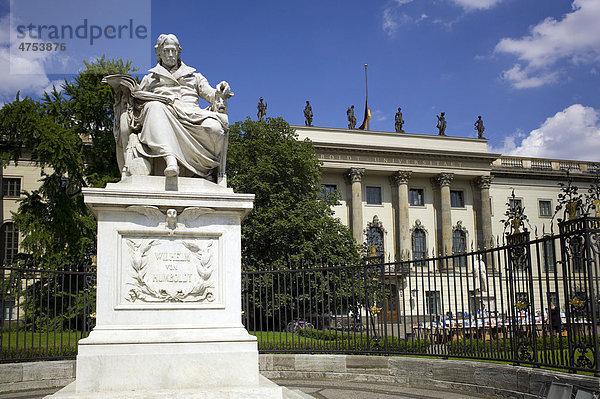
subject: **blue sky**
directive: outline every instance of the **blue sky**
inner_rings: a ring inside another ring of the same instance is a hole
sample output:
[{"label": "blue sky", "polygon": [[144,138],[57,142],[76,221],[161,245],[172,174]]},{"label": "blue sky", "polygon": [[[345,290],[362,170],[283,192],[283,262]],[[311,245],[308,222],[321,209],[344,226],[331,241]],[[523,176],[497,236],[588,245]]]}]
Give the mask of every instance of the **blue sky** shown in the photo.
[{"label": "blue sky", "polygon": [[[268,102],[268,116],[281,116],[292,124],[304,124],[302,111],[306,100],[312,102],[315,126],[346,127],[346,107],[354,104],[359,124],[364,108],[365,86],[363,64],[368,63],[369,103],[372,114],[371,130],[394,131],[394,112],[399,106],[403,108],[406,132],[436,134],[436,115],[444,110],[448,122],[447,135],[476,137],[473,125],[479,114],[483,116],[490,150],[507,154],[598,161],[600,152],[600,0],[442,0],[324,1],[308,0],[301,2],[264,1],[260,2],[153,1],[138,11],[139,16],[151,12],[150,34],[146,57],[138,55],[132,60],[135,65],[154,64],[153,44],[160,33],[175,33],[183,47],[182,60],[206,76],[213,86],[221,80],[227,80],[236,94],[229,102],[230,121],[256,117],[256,104],[260,95]],[[63,75],[50,73],[48,60],[35,60],[34,74],[14,76],[0,56],[0,101],[11,101],[17,89],[34,97]],[[5,55],[10,44],[9,4],[3,0],[0,7],[0,51]],[[94,52],[116,56],[131,43],[115,41],[94,47]],[[112,16],[119,11],[109,5],[100,15]]]}]

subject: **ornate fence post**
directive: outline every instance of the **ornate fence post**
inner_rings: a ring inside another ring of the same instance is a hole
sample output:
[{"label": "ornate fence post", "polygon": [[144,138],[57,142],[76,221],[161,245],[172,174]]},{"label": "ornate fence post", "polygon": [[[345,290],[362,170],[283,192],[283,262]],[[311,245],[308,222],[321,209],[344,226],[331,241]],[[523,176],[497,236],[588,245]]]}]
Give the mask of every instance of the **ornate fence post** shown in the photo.
[{"label": "ornate fence post", "polygon": [[506,218],[504,222],[507,241],[508,261],[507,266],[509,305],[511,333],[511,344],[514,362],[517,366],[521,362],[537,362],[537,334],[535,322],[535,300],[530,247],[530,233],[525,225],[527,218],[524,212],[524,208],[516,198],[513,190],[512,197],[507,204]]},{"label": "ornate fence post", "polygon": [[567,170],[567,184],[561,184],[562,192],[559,196],[556,212],[563,210],[563,218],[558,220],[560,236],[562,262],[563,284],[565,303],[566,325],[569,356],[569,365],[575,369],[593,369],[596,376],[600,376],[600,358],[598,329],[600,305],[598,301],[599,289],[600,231],[600,223],[599,210],[600,187],[597,170],[596,180],[585,195],[578,193],[578,187],[574,185],[572,179]]}]

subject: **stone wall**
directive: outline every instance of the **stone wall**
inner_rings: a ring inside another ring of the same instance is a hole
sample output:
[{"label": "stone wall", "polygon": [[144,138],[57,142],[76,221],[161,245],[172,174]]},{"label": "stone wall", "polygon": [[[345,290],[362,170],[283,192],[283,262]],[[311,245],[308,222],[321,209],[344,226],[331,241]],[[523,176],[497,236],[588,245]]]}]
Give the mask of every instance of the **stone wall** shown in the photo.
[{"label": "stone wall", "polygon": [[260,372],[268,378],[279,379],[319,379],[394,383],[415,388],[430,388],[447,391],[468,392],[491,397],[501,397],[525,399],[538,398],[538,394],[543,386],[552,382],[569,383],[588,390],[600,391],[600,378],[591,376],[569,374],[562,372],[501,364],[470,361],[432,359],[426,358],[342,355],[265,354],[260,356]]},{"label": "stone wall", "polygon": [[16,391],[22,391],[53,388],[60,388],[67,385],[75,380],[75,360],[66,360],[64,361],[56,361],[36,362],[20,363],[0,364],[0,393]]}]

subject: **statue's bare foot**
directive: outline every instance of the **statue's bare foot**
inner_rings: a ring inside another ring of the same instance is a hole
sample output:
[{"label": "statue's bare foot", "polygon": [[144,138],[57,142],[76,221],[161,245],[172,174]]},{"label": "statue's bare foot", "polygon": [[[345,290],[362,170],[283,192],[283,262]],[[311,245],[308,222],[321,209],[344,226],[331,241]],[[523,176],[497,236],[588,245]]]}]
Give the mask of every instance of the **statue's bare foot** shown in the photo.
[{"label": "statue's bare foot", "polygon": [[164,175],[167,177],[174,177],[179,175],[179,167],[178,167],[176,158],[172,156],[168,156],[165,158],[167,166],[164,171]]}]

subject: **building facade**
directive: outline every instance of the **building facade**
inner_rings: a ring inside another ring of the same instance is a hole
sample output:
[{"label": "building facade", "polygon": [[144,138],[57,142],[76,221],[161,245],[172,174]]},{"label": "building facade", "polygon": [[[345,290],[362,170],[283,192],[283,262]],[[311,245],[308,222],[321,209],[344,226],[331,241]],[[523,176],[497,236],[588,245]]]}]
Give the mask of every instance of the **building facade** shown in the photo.
[{"label": "building facade", "polygon": [[[335,208],[335,215],[350,228],[357,242],[366,246],[371,255],[383,255],[388,262],[411,260],[411,270],[387,279],[392,298],[398,304],[387,308],[389,319],[395,319],[401,314],[442,314],[472,312],[484,308],[495,310],[499,303],[536,302],[537,314],[546,313],[553,303],[564,309],[566,290],[549,283],[562,280],[562,270],[557,265],[561,249],[557,239],[543,239],[551,232],[557,233],[560,215],[554,216],[561,184],[566,182],[568,169],[575,184],[585,192],[596,176],[596,165],[592,162],[502,156],[488,151],[485,139],[295,126],[300,139],[309,139],[313,142],[318,159],[322,161],[322,185],[325,190],[337,190],[342,198]],[[511,276],[507,271],[507,261],[495,253],[473,255],[473,251],[485,251],[502,245],[505,234],[507,203],[515,203],[524,207],[532,239],[541,239],[533,247],[531,271],[518,270]],[[574,282],[573,290],[587,291],[582,275],[570,276]],[[443,262],[416,262],[421,258],[431,258],[449,255]],[[529,285],[529,281],[543,282],[545,278],[548,284]],[[461,253],[471,253],[464,256],[455,256]]]},{"label": "building facade", "polygon": [[[415,250],[442,254],[489,247],[503,236],[505,214],[508,201],[518,201],[525,207],[532,230],[537,229],[539,235],[556,229],[556,219],[552,219],[560,187],[558,183],[567,181],[565,171],[569,168],[572,178],[583,187],[589,185],[596,175],[593,162],[510,157],[488,152],[486,139],[295,126],[300,139],[309,138],[313,143],[318,157],[322,162],[322,184],[325,190],[337,190],[341,196],[340,204],[335,207],[335,214],[345,224],[350,227],[357,242],[362,245],[367,239],[367,231],[374,222],[384,231],[381,249],[387,261],[399,260],[414,256]],[[419,243],[413,247],[415,232]],[[515,199],[511,196],[514,189]]]}]

